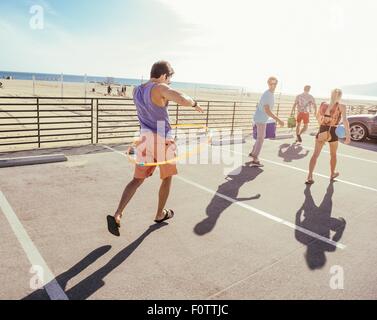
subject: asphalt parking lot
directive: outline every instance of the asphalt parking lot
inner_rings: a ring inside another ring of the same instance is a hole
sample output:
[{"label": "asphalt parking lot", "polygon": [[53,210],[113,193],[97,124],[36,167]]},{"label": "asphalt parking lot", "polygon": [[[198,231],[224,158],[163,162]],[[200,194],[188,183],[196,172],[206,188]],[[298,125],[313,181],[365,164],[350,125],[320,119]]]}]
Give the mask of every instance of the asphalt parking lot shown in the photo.
[{"label": "asphalt parking lot", "polygon": [[[102,145],[1,154],[0,158],[41,154],[63,153],[69,158],[67,162],[0,169],[0,260],[1,299],[377,299],[377,257],[374,253],[377,247],[377,141],[339,145],[338,168],[341,174],[337,182],[331,183],[329,179],[329,154],[326,146],[318,162],[314,185],[309,188],[304,184],[309,161],[314,145],[314,137],[305,134],[303,145],[293,145],[291,139],[266,141],[261,156],[264,168],[250,167],[248,155],[253,142],[249,139],[241,144],[208,147],[207,161],[183,163],[178,165],[179,175],[174,178],[168,205],[177,215],[162,226],[153,224],[160,181],[157,173],[142,185],[126,210],[119,239],[107,232],[106,215],[114,213],[124,188],[133,175],[133,166],[124,155],[125,145],[111,145],[109,149]],[[38,290],[35,274],[42,274],[46,286]]]}]

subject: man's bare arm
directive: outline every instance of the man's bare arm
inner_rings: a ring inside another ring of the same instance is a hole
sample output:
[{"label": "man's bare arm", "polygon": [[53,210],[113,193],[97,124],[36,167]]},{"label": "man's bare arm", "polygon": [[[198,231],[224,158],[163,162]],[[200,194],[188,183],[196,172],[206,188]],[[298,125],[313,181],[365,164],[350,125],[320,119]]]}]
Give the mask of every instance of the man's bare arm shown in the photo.
[{"label": "man's bare arm", "polygon": [[264,108],[266,114],[277,122],[278,122],[280,126],[284,126],[284,122],[282,121],[273,113],[272,112],[269,105],[265,105]]},{"label": "man's bare arm", "polygon": [[160,89],[161,94],[166,100],[175,102],[180,105],[185,106],[194,107],[195,105],[195,111],[202,113],[204,112],[200,105],[196,102],[190,97],[182,93],[172,89],[169,87],[161,84]]},{"label": "man's bare arm", "polygon": [[314,105],[314,115],[318,114],[317,113],[318,108],[317,107],[316,103],[314,101],[313,107]]},{"label": "man's bare arm", "polygon": [[175,102],[176,103],[183,106],[190,106],[190,107],[194,106],[195,102],[192,98],[182,93],[170,88],[167,86],[160,86],[160,90],[161,94],[166,100]]},{"label": "man's bare arm", "polygon": [[298,103],[297,104],[297,99],[296,99],[293,105],[291,112],[291,114],[294,114],[294,111]]},{"label": "man's bare arm", "polygon": [[316,117],[317,113],[317,108],[318,110],[316,102],[314,98],[312,98],[312,102],[311,106],[314,107],[314,114]]}]

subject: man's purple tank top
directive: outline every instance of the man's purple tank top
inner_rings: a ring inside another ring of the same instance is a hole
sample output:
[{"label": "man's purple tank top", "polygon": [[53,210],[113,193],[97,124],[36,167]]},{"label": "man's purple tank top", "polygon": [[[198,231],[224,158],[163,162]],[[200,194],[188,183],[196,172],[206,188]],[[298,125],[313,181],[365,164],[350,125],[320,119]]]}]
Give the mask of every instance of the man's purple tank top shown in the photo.
[{"label": "man's purple tank top", "polygon": [[135,88],[134,93],[134,102],[136,106],[138,117],[140,124],[141,128],[141,132],[146,131],[151,131],[157,134],[166,138],[171,138],[171,129],[169,116],[168,111],[168,106],[164,107],[160,107],[156,105],[152,102],[151,95],[152,90],[157,83],[149,82]]}]

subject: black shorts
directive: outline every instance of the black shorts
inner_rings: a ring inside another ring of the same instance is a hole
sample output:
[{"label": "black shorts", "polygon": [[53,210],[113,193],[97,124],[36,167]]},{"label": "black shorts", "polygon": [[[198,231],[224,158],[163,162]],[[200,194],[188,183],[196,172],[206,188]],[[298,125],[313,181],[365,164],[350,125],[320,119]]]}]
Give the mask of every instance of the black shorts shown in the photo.
[{"label": "black shorts", "polygon": [[[339,139],[337,135],[336,134],[336,128],[338,127],[331,127],[331,128],[330,131],[331,139],[328,143],[335,142],[339,141]],[[316,138],[318,138],[318,135],[323,132],[329,131],[329,129],[330,127],[328,126],[321,125],[318,134],[317,133]]]}]

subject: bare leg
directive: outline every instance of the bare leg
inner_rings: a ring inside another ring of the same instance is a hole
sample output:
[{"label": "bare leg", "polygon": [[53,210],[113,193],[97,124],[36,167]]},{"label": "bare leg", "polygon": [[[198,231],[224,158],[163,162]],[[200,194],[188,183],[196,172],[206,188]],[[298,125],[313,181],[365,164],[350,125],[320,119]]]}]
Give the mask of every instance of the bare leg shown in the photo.
[{"label": "bare leg", "polygon": [[296,130],[296,135],[299,136],[300,135],[301,123],[297,123]]},{"label": "bare leg", "polygon": [[330,162],[331,172],[331,178],[332,178],[336,175],[335,168],[336,170],[337,160],[337,155],[338,143],[337,141],[335,142],[329,143],[330,147],[330,152],[331,158]]},{"label": "bare leg", "polygon": [[172,177],[168,177],[168,178],[162,180],[162,181],[159,192],[159,196],[158,207],[155,220],[161,220],[164,218],[164,214],[163,211],[165,207],[170,191],[172,179]]},{"label": "bare leg", "polygon": [[308,127],[307,123],[306,125],[305,123],[304,126],[300,132],[299,131],[299,135],[301,135],[305,132],[307,131]]},{"label": "bare leg", "polygon": [[144,181],[144,179],[138,179],[134,178],[126,187],[123,193],[117,210],[114,216],[115,219],[117,223],[120,223],[121,217],[122,219],[123,212],[125,208],[134,195],[136,191],[141,185]]},{"label": "bare leg", "polygon": [[265,139],[266,133],[266,124],[259,124],[258,122],[257,127],[257,139],[252,150],[251,155],[252,156],[254,161],[259,161],[259,156]]},{"label": "bare leg", "polygon": [[324,145],[324,143],[322,142],[318,142],[316,139],[315,149],[311,158],[309,166],[309,172],[307,180],[313,180],[313,174],[317,161],[318,158]]}]

